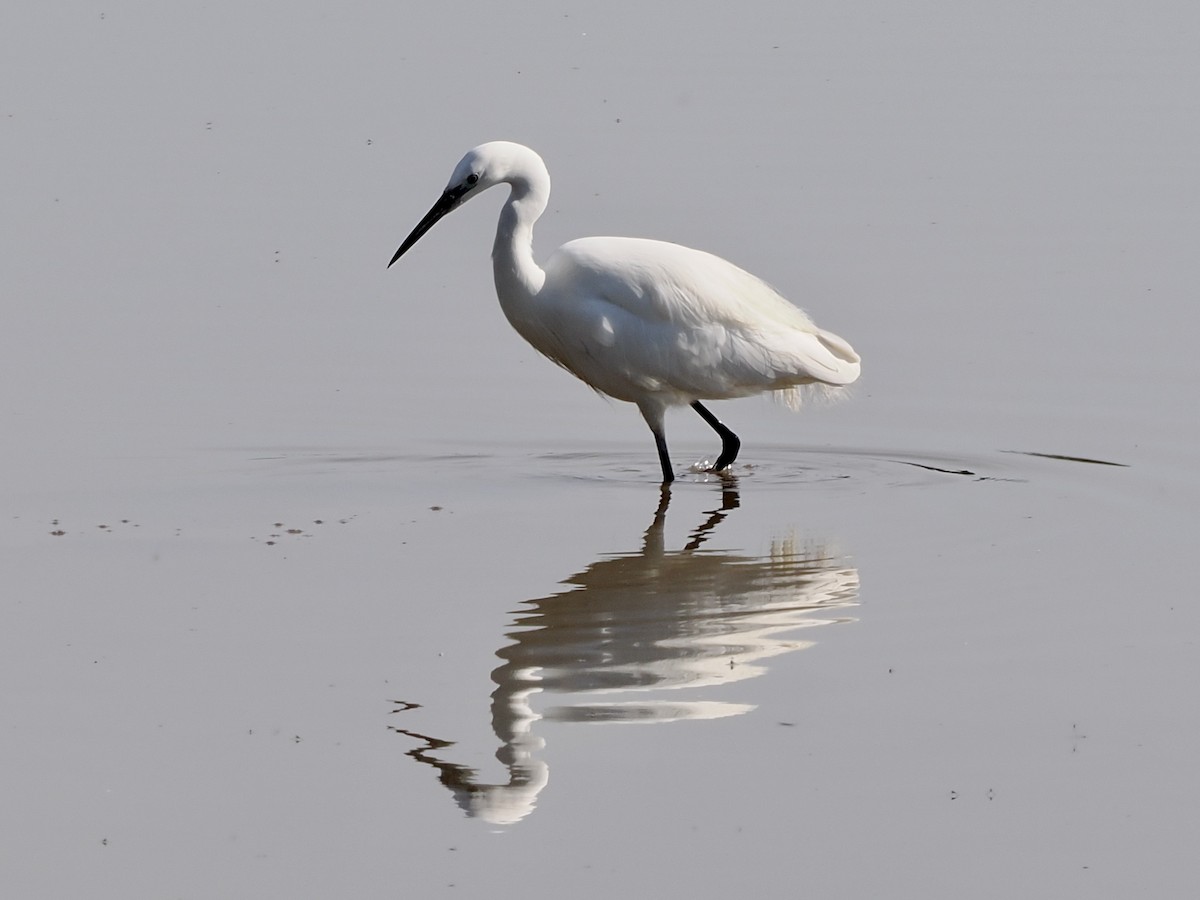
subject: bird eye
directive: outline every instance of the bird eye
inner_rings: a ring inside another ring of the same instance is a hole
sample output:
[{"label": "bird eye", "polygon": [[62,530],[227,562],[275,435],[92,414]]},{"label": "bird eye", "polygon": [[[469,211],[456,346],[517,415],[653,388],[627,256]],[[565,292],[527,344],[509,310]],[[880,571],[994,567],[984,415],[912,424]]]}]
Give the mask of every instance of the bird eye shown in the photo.
[{"label": "bird eye", "polygon": [[469,185],[473,186],[478,182],[479,178],[478,174],[473,173],[467,177],[466,182]]}]

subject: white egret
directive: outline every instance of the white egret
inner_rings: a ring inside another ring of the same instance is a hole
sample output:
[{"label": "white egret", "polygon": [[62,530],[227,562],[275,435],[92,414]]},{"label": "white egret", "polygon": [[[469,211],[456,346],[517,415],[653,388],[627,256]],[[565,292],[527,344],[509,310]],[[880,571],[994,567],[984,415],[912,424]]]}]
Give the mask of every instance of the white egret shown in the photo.
[{"label": "white egret", "polygon": [[669,406],[689,404],[721,437],[723,447],[711,470],[721,472],[736,460],[741,440],[699,401],[706,399],[728,399],[772,391],[795,409],[807,390],[843,387],[859,378],[860,358],[843,338],[817,328],[809,317],[761,280],[719,257],[668,242],[620,237],[593,237],[574,240],[561,246],[541,269],[532,256],[532,228],[547,206],[551,180],[542,158],[530,148],[512,142],[489,142],[470,150],[456,166],[443,194],[395,252],[389,268],[441,218],[477,194],[501,183],[511,188],[501,211],[492,254],[496,289],[503,312],[515,330],[536,349],[602,394],[636,404],[654,435],[665,485],[674,479],[664,432],[664,413]]}]

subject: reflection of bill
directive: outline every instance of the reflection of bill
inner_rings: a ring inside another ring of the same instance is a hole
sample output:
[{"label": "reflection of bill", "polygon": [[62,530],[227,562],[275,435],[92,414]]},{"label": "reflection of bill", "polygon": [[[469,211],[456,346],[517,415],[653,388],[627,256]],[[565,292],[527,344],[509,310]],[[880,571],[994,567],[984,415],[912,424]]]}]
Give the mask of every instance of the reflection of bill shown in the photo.
[{"label": "reflection of bill", "polygon": [[[708,535],[739,503],[735,480],[725,479],[721,508],[712,511],[680,551],[665,551],[663,533],[670,492],[665,489],[639,553],[606,556],[562,582],[570,587],[554,595],[525,602],[509,635],[513,642],[496,653],[505,662],[493,671],[492,726],[502,745],[496,756],[509,770],[508,784],[477,784],[474,770],[444,761],[435,754],[452,744],[398,727],[394,730],[425,742],[409,756],[434,766],[464,811],[494,823],[512,823],[528,815],[548,778],[548,767],[536,757],[544,742],[531,731],[538,719],[601,723],[642,723],[715,718],[745,713],[754,706],[679,695],[677,691],[706,689],[763,674],[763,660],[812,645],[796,635],[798,629],[849,620],[840,610],[857,603],[858,572],[817,544],[799,545],[791,538],[773,541],[769,554],[760,558],[701,548]],[[540,690],[575,696],[539,715],[529,705],[529,697]]]}]

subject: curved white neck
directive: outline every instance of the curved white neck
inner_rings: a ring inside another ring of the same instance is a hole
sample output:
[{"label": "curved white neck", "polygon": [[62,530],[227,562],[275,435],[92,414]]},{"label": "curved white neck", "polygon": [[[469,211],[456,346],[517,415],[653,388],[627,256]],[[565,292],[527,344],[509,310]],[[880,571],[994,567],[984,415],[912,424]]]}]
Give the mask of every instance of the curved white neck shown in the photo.
[{"label": "curved white neck", "polygon": [[548,201],[549,186],[522,180],[511,181],[511,193],[500,214],[492,255],[496,290],[503,308],[532,299],[541,289],[545,280],[545,272],[533,261],[532,236],[533,225],[545,209]]}]

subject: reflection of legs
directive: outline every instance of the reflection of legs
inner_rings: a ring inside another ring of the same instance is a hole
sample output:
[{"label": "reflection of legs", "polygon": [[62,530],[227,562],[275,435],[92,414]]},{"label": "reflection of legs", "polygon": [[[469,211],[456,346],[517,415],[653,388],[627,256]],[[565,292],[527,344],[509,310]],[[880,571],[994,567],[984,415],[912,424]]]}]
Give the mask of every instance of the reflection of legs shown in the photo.
[{"label": "reflection of legs", "polygon": [[711,427],[718,433],[722,440],[722,451],[712,468],[713,472],[720,472],[734,462],[738,454],[741,443],[737,435],[724,425],[704,406],[698,400],[690,405],[704,420]]},{"label": "reflection of legs", "polygon": [[708,519],[695,529],[691,534],[684,550],[688,553],[699,548],[713,530],[727,515],[731,511],[738,508],[740,504],[737,475],[731,473],[721,473],[722,490],[721,494],[722,500],[720,509],[710,511]]},{"label": "reflection of legs", "polygon": [[[721,484],[721,505],[719,509],[709,511],[708,518],[691,533],[683,550],[688,553],[697,550],[721,521],[733,510],[740,506],[737,475],[723,472],[720,476]],[[660,498],[651,524],[645,532],[642,553],[646,557],[661,557],[664,553],[664,532],[666,515],[671,499],[671,485],[665,482],[660,489]]]},{"label": "reflection of legs", "polygon": [[647,529],[644,535],[642,551],[643,556],[650,556],[661,557],[664,552],[664,531],[666,514],[671,498],[671,485],[664,482],[660,488],[660,498],[651,524]]}]

